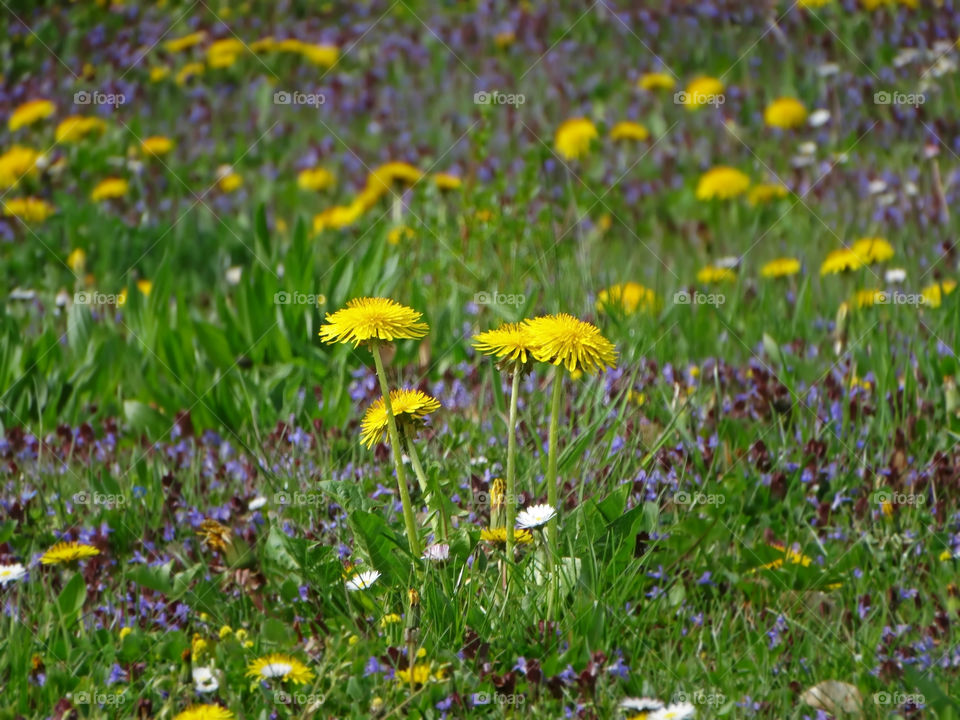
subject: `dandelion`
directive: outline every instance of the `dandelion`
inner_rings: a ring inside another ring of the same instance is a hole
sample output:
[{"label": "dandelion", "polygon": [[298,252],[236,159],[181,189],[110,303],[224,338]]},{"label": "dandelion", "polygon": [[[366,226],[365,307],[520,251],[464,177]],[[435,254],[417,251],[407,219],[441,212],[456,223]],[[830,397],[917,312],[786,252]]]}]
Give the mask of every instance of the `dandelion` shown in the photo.
[{"label": "dandelion", "polygon": [[849,248],[842,248],[830,252],[821,265],[820,275],[837,274],[847,271],[859,269],[864,266],[863,257]]},{"label": "dandelion", "polygon": [[[405,425],[410,421],[419,421],[440,408],[440,402],[419,390],[397,389],[390,392],[390,397],[393,415],[401,424]],[[388,429],[388,419],[383,397],[381,397],[372,404],[365,414],[362,423],[361,443],[370,448],[382,441]]]},{"label": "dandelion", "polygon": [[151,67],[149,74],[149,82],[156,83],[160,82],[168,77],[170,73],[170,67],[163,65]]},{"label": "dandelion", "polygon": [[706,201],[714,199],[726,200],[734,198],[746,192],[750,185],[750,179],[746,174],[735,168],[727,166],[717,166],[707,171],[700,177],[696,190],[696,196],[698,200]]},{"label": "dandelion", "polygon": [[637,86],[642,89],[648,91],[667,90],[671,90],[675,87],[676,82],[673,76],[667,73],[659,72],[650,72],[642,75],[637,82]]},{"label": "dandelion", "polygon": [[934,309],[940,307],[944,296],[951,294],[956,289],[957,283],[952,280],[946,280],[930,285],[922,290],[922,296],[924,299],[924,304]]},{"label": "dandelion", "polygon": [[768,126],[783,129],[792,129],[803,126],[807,120],[808,114],[806,107],[799,100],[789,97],[784,97],[776,100],[767,106],[764,115],[765,122]]},{"label": "dandelion", "polygon": [[355,574],[346,581],[345,585],[347,590],[352,592],[356,591],[369,589],[381,576],[379,571],[374,570],[372,571],[366,571]]},{"label": "dandelion", "polygon": [[509,539],[518,544],[528,544],[533,541],[533,537],[529,530],[514,528],[512,532],[508,535],[507,528],[503,527],[489,529],[485,528],[481,530],[480,537],[482,541],[500,545],[505,545]]},{"label": "dandelion", "polygon": [[884,262],[894,257],[895,253],[894,249],[890,243],[884,238],[880,237],[866,237],[858,239],[851,247],[851,250],[862,257],[864,264],[871,264]]},{"label": "dandelion", "polygon": [[54,114],[56,107],[51,101],[43,99],[35,99],[24,103],[16,107],[11,114],[8,121],[8,128],[10,132],[15,132],[21,128],[29,126]]},{"label": "dandelion", "polygon": [[206,40],[207,36],[206,32],[202,31],[197,31],[181,37],[169,40],[164,43],[164,47],[170,54],[178,53],[202,43]]},{"label": "dandelion", "polygon": [[228,169],[226,172],[218,173],[219,177],[217,182],[219,189],[223,192],[228,194],[237,191],[243,184],[243,179],[241,175]]},{"label": "dandelion", "polygon": [[55,139],[57,143],[75,143],[85,138],[89,135],[102,133],[107,126],[105,121],[97,117],[69,116],[59,123],[55,131]]},{"label": "dandelion", "polygon": [[886,299],[886,294],[882,291],[878,289],[864,289],[856,292],[853,301],[854,306],[859,309],[872,306],[876,304],[883,304]]},{"label": "dandelion", "polygon": [[556,508],[547,504],[540,504],[529,507],[517,513],[516,526],[523,529],[532,529],[546,524],[556,516]]},{"label": "dandelion", "polygon": [[145,155],[150,155],[159,157],[169,153],[174,146],[174,142],[169,138],[165,136],[151,136],[144,139],[141,143],[141,149]]},{"label": "dandelion", "polygon": [[284,682],[288,681],[298,684],[304,684],[315,678],[315,673],[306,665],[292,656],[280,653],[272,653],[252,661],[248,666],[246,676],[267,680],[273,680],[278,679]]},{"label": "dandelion", "polygon": [[352,342],[356,347],[362,342],[374,343],[386,341],[390,342],[400,339],[417,339],[423,337],[429,329],[426,323],[419,322],[422,314],[393,300],[384,298],[361,298],[348,301],[347,307],[325,316],[326,323],[318,333],[325,342]]},{"label": "dandelion", "polygon": [[61,564],[73,562],[78,560],[99,555],[101,551],[94,546],[71,541],[58,543],[44,552],[40,559],[41,563],[45,565]]},{"label": "dandelion", "polygon": [[311,191],[321,191],[331,188],[335,183],[335,177],[331,171],[321,167],[303,169],[297,176],[297,184],[300,189]]},{"label": "dandelion", "polygon": [[581,370],[589,374],[595,374],[603,369],[616,367],[617,355],[614,345],[604,337],[598,328],[591,324],[580,320],[568,314],[560,314],[543,316],[525,322],[533,347],[533,354],[536,360],[564,367],[571,372]]},{"label": "dandelion", "polygon": [[192,62],[184,65],[178,72],[175,78],[176,85],[182,86],[195,77],[201,76],[205,71],[205,65],[200,62]]},{"label": "dandelion", "polygon": [[15,145],[0,156],[0,190],[6,190],[14,187],[26,176],[34,174],[41,156],[41,152],[25,146]]},{"label": "dandelion", "polygon": [[388,232],[387,239],[388,243],[392,245],[399,245],[404,240],[413,240],[415,237],[414,231],[408,226],[403,225],[392,229]]},{"label": "dandelion", "polygon": [[101,202],[105,200],[120,198],[124,197],[129,191],[129,185],[128,181],[122,178],[111,177],[100,181],[95,187],[90,196],[93,202]]},{"label": "dandelion", "polygon": [[719,79],[708,76],[699,76],[689,82],[682,98],[688,110],[696,110],[704,105],[716,103],[721,97],[726,89],[723,82]]},{"label": "dandelion", "polygon": [[639,310],[645,312],[655,312],[661,307],[661,301],[653,290],[635,282],[627,282],[614,285],[599,292],[597,296],[596,308],[602,312],[614,307],[625,315],[630,315]]},{"label": "dandelion", "polygon": [[451,191],[460,189],[462,186],[462,182],[461,178],[455,175],[447,173],[435,173],[432,177],[437,188],[442,191]]},{"label": "dandelion", "polygon": [[763,183],[750,188],[747,199],[751,206],[765,205],[775,200],[785,198],[789,193],[789,189],[781,184],[771,183]]},{"label": "dandelion", "polygon": [[761,276],[767,278],[778,278],[792,276],[800,272],[801,266],[800,259],[783,257],[773,260],[765,264],[761,269]]},{"label": "dandelion", "polygon": [[230,710],[219,705],[213,704],[197,704],[187,707],[185,710],[174,716],[173,720],[233,720],[235,716]]},{"label": "dandelion", "polygon": [[598,138],[598,131],[593,122],[583,117],[570,119],[561,124],[555,134],[555,151],[566,160],[575,160],[586,155],[590,148],[591,143]]},{"label": "dandelion", "polygon": [[26,570],[23,565],[19,563],[7,565],[0,565],[0,586],[4,587],[10,583],[21,580],[26,574]]},{"label": "dandelion", "polygon": [[707,265],[699,270],[696,277],[698,282],[702,284],[714,284],[724,282],[734,282],[737,276],[735,268],[723,267],[716,265]]},{"label": "dandelion", "polygon": [[212,550],[223,552],[232,541],[230,528],[209,517],[203,521],[195,533],[200,537],[205,545]]},{"label": "dandelion", "polygon": [[79,273],[84,269],[86,261],[86,252],[81,248],[76,248],[67,256],[66,263],[74,273]]},{"label": "dandelion", "polygon": [[622,121],[613,126],[610,132],[610,138],[614,141],[646,141],[650,136],[649,130],[646,127],[639,123],[627,121]]},{"label": "dandelion", "polygon": [[411,667],[396,670],[395,675],[396,679],[403,684],[416,685],[423,685],[432,679],[439,681],[445,679],[445,672],[441,669],[434,671],[432,665],[428,663],[416,663]]},{"label": "dandelion", "polygon": [[759,569],[779,569],[786,563],[794,565],[799,565],[803,567],[809,567],[812,562],[811,558],[798,551],[793,548],[787,548],[783,543],[773,543],[769,546],[783,554],[783,558],[778,558],[768,563],[761,565]]},{"label": "dandelion", "polygon": [[3,214],[7,217],[14,217],[29,225],[42,223],[56,212],[56,208],[41,198],[30,197],[8,199],[3,201]]}]

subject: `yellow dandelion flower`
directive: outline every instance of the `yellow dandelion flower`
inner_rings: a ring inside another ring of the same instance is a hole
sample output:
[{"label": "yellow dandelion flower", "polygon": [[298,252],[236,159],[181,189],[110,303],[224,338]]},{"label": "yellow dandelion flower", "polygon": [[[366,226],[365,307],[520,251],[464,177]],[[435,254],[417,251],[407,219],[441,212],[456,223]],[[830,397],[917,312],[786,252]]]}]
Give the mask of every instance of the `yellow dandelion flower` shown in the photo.
[{"label": "yellow dandelion flower", "polygon": [[856,308],[861,308],[870,307],[876,304],[881,304],[885,301],[886,295],[884,292],[878,289],[863,289],[856,292],[853,299],[853,303]]},{"label": "yellow dandelion flower", "polygon": [[610,136],[611,140],[616,141],[632,140],[633,141],[644,141],[649,139],[650,135],[649,131],[646,127],[639,123],[628,121],[622,121],[615,124],[610,132]]},{"label": "yellow dandelion flower", "polygon": [[206,40],[207,34],[203,31],[198,31],[181,37],[169,40],[164,43],[164,48],[170,53],[178,53],[202,43]]},{"label": "yellow dandelion flower", "polygon": [[23,197],[21,198],[13,198],[2,201],[3,205],[3,214],[8,217],[15,217],[27,224],[40,224],[57,211],[53,206],[41,198],[31,197]]},{"label": "yellow dandelion flower", "polygon": [[731,282],[735,281],[737,276],[735,268],[724,267],[720,267],[712,265],[707,265],[699,270],[696,277],[698,282],[702,284],[711,284],[723,282]]},{"label": "yellow dandelion flower", "polygon": [[333,187],[335,180],[335,176],[327,169],[320,167],[303,169],[297,176],[297,184],[300,189],[311,191],[321,191]]},{"label": "yellow dandelion flower", "polygon": [[553,315],[543,316],[525,322],[533,346],[532,352],[536,360],[564,366],[572,373],[579,370],[591,375],[606,368],[616,368],[617,353],[613,344],[605,338],[597,327],[567,314],[562,313]]},{"label": "yellow dandelion flower", "polygon": [[316,65],[327,68],[331,67],[337,63],[339,58],[339,47],[332,45],[322,45],[324,44],[313,45],[307,44],[301,50],[301,55],[310,62]]},{"label": "yellow dandelion flower", "polygon": [[586,155],[590,148],[592,142],[598,138],[598,131],[593,122],[583,117],[570,119],[561,124],[555,134],[555,150],[563,159],[574,160]]},{"label": "yellow dandelion flower", "polygon": [[128,192],[129,188],[129,184],[127,180],[120,178],[112,177],[100,181],[95,187],[90,196],[92,201],[99,202],[106,200],[124,197]]},{"label": "yellow dandelion flower", "polygon": [[775,183],[761,183],[751,188],[748,194],[748,203],[752,206],[763,205],[785,197],[789,194],[789,189],[783,185]]},{"label": "yellow dandelion flower", "polygon": [[219,705],[213,704],[195,704],[186,708],[185,710],[174,716],[173,720],[233,720],[235,716],[230,710]]},{"label": "yellow dandelion flower", "polygon": [[[424,685],[432,679],[438,681],[445,679],[445,673],[443,669],[439,669],[434,672],[432,665],[428,663],[415,663],[412,668],[397,669],[395,673],[395,678],[402,684],[409,685],[412,683],[416,685]],[[418,654],[419,658],[424,656]]]},{"label": "yellow dandelion flower", "polygon": [[272,51],[276,49],[277,43],[275,39],[271,36],[268,36],[252,42],[249,47],[255,53],[260,53]]},{"label": "yellow dandelion flower", "polygon": [[480,333],[473,338],[473,345],[480,353],[493,356],[505,362],[519,363],[524,364],[528,362],[528,353],[531,357],[534,345],[529,329],[525,323],[504,323],[497,328]]},{"label": "yellow dandelion flower", "polygon": [[[482,541],[494,544],[505,544],[507,539],[506,528],[500,527],[490,529],[486,528],[482,529],[480,536]],[[530,544],[533,540],[532,532],[526,529],[513,529],[514,542],[518,544]]]},{"label": "yellow dandelion flower", "polygon": [[804,104],[795,98],[783,97],[775,100],[767,106],[764,115],[765,122],[768,126],[783,129],[793,129],[803,126],[807,120],[808,112]]},{"label": "yellow dandelion flower", "polygon": [[391,299],[375,297],[373,298],[358,298],[348,301],[346,307],[326,316],[324,325],[319,333],[324,342],[351,342],[356,346],[362,342],[373,341],[384,341],[389,342],[399,339],[415,339],[425,336],[430,326],[420,321],[422,314]]},{"label": "yellow dandelion flower", "polygon": [[218,181],[218,185],[220,190],[225,193],[232,193],[239,189],[243,184],[243,179],[241,175],[235,172],[228,172],[221,175]]},{"label": "yellow dandelion flower", "polygon": [[377,198],[390,191],[393,184],[398,183],[410,185],[414,184],[422,178],[423,172],[411,164],[403,162],[387,162],[372,170],[368,176],[366,188],[370,198]]},{"label": "yellow dandelion flower", "polygon": [[682,96],[682,101],[689,110],[695,110],[705,105],[715,105],[723,102],[723,94],[725,90],[725,84],[719,79],[708,76],[699,76],[689,82]]},{"label": "yellow dandelion flower", "polygon": [[95,556],[100,554],[100,550],[92,545],[75,542],[61,542],[56,544],[43,553],[40,560],[42,564],[49,565],[67,563]]},{"label": "yellow dandelion flower", "polygon": [[133,632],[132,628],[128,626],[124,626],[126,627],[121,628],[118,634],[118,639],[122,642],[124,638],[125,638]]},{"label": "yellow dandelion flower", "polygon": [[41,156],[40,152],[28,147],[15,145],[0,156],[0,191],[15,187],[21,179],[36,172],[37,163]]},{"label": "yellow dandelion flower", "polygon": [[[399,421],[418,421],[440,408],[440,402],[419,390],[397,389],[390,392],[391,405],[394,417]],[[364,416],[361,425],[361,443],[369,448],[382,441],[388,429],[388,419],[383,397],[380,397],[369,407]]]},{"label": "yellow dandelion flower", "polygon": [[242,41],[234,36],[213,41],[206,51],[209,65],[214,68],[221,67],[227,67],[233,64],[239,55],[243,53],[246,49]]},{"label": "yellow dandelion flower", "polygon": [[43,99],[34,99],[26,102],[16,107],[11,114],[8,121],[8,129],[13,132],[21,128],[26,127],[49,117],[54,114],[56,107],[51,101]]},{"label": "yellow dandelion flower", "polygon": [[232,543],[231,531],[228,527],[211,518],[207,518],[201,524],[199,528],[195,531],[197,535],[201,537],[205,545],[211,549],[223,552],[228,544]]},{"label": "yellow dandelion flower", "polygon": [[956,289],[957,283],[953,280],[946,280],[930,285],[922,290],[922,295],[924,299],[924,305],[934,308],[939,308],[942,303],[943,297],[950,294]]},{"label": "yellow dandelion flower", "polygon": [[614,285],[599,292],[597,297],[596,306],[599,311],[605,311],[608,307],[616,307],[620,312],[629,315],[639,310],[646,312],[655,312],[660,308],[661,304],[659,299],[653,290],[635,282],[627,282]]},{"label": "yellow dandelion flower", "polygon": [[192,62],[184,65],[178,72],[175,78],[176,84],[181,86],[185,84],[193,78],[201,76],[205,71],[205,65],[200,62]]},{"label": "yellow dandelion flower", "polygon": [[74,273],[80,272],[84,269],[87,255],[84,250],[80,248],[74,248],[68,256],[66,262],[67,264]]},{"label": "yellow dandelion flower", "polygon": [[497,33],[494,37],[494,43],[497,48],[503,49],[512,45],[516,39],[515,33],[512,31],[504,31]]},{"label": "yellow dandelion flower", "polygon": [[141,279],[136,282],[137,289],[145,296],[149,296],[152,291],[153,285],[152,281],[145,279]]},{"label": "yellow dandelion flower", "polygon": [[706,201],[714,199],[724,200],[734,198],[746,192],[750,185],[750,179],[746,174],[735,168],[727,166],[716,166],[707,171],[700,177],[696,190],[696,196],[698,200]]},{"label": "yellow dandelion flower", "polygon": [[381,627],[387,627],[387,626],[401,622],[402,619],[400,615],[396,613],[390,613],[385,615],[381,618],[380,623]]},{"label": "yellow dandelion flower", "polygon": [[313,230],[315,234],[327,229],[339,229],[350,226],[358,220],[367,209],[361,202],[356,200],[349,205],[339,205],[331,207],[313,217]]},{"label": "yellow dandelion flower", "polygon": [[801,266],[800,260],[795,258],[788,258],[784,257],[773,260],[764,265],[761,269],[761,276],[767,278],[776,278],[792,276],[800,272]]},{"label": "yellow dandelion flower", "polygon": [[791,548],[787,548],[781,543],[773,543],[769,546],[782,553],[784,557],[773,560],[772,562],[761,565],[759,569],[780,569],[784,564],[799,565],[805,567],[809,567],[812,562],[811,558]]},{"label": "yellow dandelion flower", "polygon": [[837,274],[845,271],[858,269],[864,266],[864,260],[862,256],[854,251],[850,248],[842,248],[830,252],[822,263],[820,271],[821,275],[833,274]]},{"label": "yellow dandelion flower", "polygon": [[676,82],[673,76],[667,73],[659,72],[650,72],[642,75],[637,82],[637,86],[642,89],[648,91],[667,90],[671,90],[675,87]]},{"label": "yellow dandelion flower", "polygon": [[156,83],[160,82],[168,77],[170,73],[170,67],[163,65],[155,66],[150,69],[149,78],[150,82]]},{"label": "yellow dandelion flower", "polygon": [[296,684],[304,684],[315,678],[315,673],[306,665],[292,656],[280,653],[272,653],[255,660],[248,665],[246,675],[264,680],[278,679],[282,681],[290,681]]},{"label": "yellow dandelion flower", "polygon": [[151,136],[144,139],[141,144],[141,149],[145,155],[160,156],[164,155],[170,152],[174,146],[174,142],[169,138],[165,136]]},{"label": "yellow dandelion flower", "polygon": [[462,184],[461,178],[455,175],[447,173],[435,173],[432,177],[435,185],[439,190],[448,191],[457,190],[461,188]]},{"label": "yellow dandelion flower", "polygon": [[890,243],[884,238],[880,237],[866,237],[858,239],[851,247],[851,250],[862,257],[864,264],[871,264],[884,262],[894,257],[895,253],[894,249]]},{"label": "yellow dandelion flower", "polygon": [[69,116],[59,123],[55,131],[55,138],[58,143],[72,143],[80,141],[89,135],[102,133],[107,127],[106,122],[100,118],[95,117],[77,116]]},{"label": "yellow dandelion flower", "polygon": [[798,0],[798,6],[806,8],[816,8],[823,7],[834,1],[832,0]]}]

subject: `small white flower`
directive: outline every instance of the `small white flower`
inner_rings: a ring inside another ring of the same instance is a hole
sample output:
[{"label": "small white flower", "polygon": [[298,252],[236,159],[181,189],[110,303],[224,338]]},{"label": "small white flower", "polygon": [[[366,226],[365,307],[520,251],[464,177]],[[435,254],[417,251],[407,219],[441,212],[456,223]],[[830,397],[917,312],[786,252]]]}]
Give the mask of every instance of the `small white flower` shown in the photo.
[{"label": "small white flower", "polygon": [[817,70],[817,74],[821,77],[828,77],[839,73],[840,69],[839,64],[831,62],[820,64]]},{"label": "small white flower", "polygon": [[731,269],[739,267],[741,259],[737,256],[727,256],[716,259],[714,262],[715,267],[726,269]]},{"label": "small white flower", "polygon": [[351,592],[354,591],[368,589],[378,580],[381,575],[379,571],[374,570],[363,572],[356,574],[346,581],[346,589]]},{"label": "small white flower", "polygon": [[219,687],[219,682],[213,673],[211,668],[207,667],[197,667],[192,670],[192,677],[197,693],[211,693],[216,691]]},{"label": "small white flower", "polygon": [[919,188],[917,184],[911,181],[905,181],[903,186],[904,192],[907,196],[915,196],[919,194]]},{"label": "small white flower", "polygon": [[826,124],[831,119],[831,114],[829,110],[821,108],[816,110],[811,113],[808,119],[808,122],[811,127],[818,128]]},{"label": "small white flower", "polygon": [[685,720],[692,717],[696,714],[696,709],[691,703],[685,702],[670,705],[654,712],[649,716],[649,720]]},{"label": "small white flower", "polygon": [[888,192],[881,195],[877,196],[876,200],[878,205],[882,207],[886,207],[892,205],[896,202],[897,198],[896,193],[892,192]]},{"label": "small white flower", "polygon": [[225,274],[225,278],[228,284],[233,285],[237,285],[241,282],[243,268],[240,266],[234,266],[227,269]]},{"label": "small white flower", "polygon": [[423,552],[423,559],[424,559],[436,562],[442,562],[449,559],[450,551],[450,546],[447,544],[431,544],[426,547]]},{"label": "small white flower", "polygon": [[470,465],[487,465],[488,461],[487,457],[483,455],[479,455],[470,459]]},{"label": "small white flower", "polygon": [[921,56],[921,51],[917,48],[902,48],[894,58],[893,63],[894,67],[901,68],[918,60]]},{"label": "small white flower", "polygon": [[888,186],[884,180],[880,179],[876,179],[871,181],[868,185],[868,190],[870,194],[875,195],[885,192]]},{"label": "small white flower", "polygon": [[904,282],[906,278],[906,270],[902,268],[891,268],[886,270],[884,278],[887,283],[894,284],[898,284]]},{"label": "small white flower", "polygon": [[817,149],[817,144],[811,140],[806,142],[802,143],[798,146],[798,152],[802,155],[806,155],[811,156],[815,154]]},{"label": "small white flower", "polygon": [[553,506],[544,504],[535,505],[521,511],[517,515],[517,527],[524,529],[536,528],[545,524],[551,520],[556,514],[556,510]]},{"label": "small white flower", "polygon": [[0,586],[6,586],[8,583],[17,581],[23,578],[27,571],[21,563],[16,563],[11,565],[0,565]]},{"label": "small white flower", "polygon": [[258,496],[249,502],[248,506],[248,510],[252,512],[260,509],[265,506],[267,502],[266,498],[262,496]]},{"label": "small white flower", "polygon": [[664,703],[658,699],[646,697],[637,698],[629,697],[623,699],[620,704],[621,709],[636,713],[649,713],[660,710],[664,708]]}]

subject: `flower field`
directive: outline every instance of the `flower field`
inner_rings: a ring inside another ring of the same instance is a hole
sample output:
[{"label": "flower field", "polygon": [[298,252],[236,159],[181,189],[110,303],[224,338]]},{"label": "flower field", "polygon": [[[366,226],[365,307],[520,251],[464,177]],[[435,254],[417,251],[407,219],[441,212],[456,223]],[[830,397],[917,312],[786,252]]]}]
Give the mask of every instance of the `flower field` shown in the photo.
[{"label": "flower field", "polygon": [[196,0],[57,2],[0,0],[0,682],[0,720],[280,720],[298,718],[707,718],[960,720],[960,393],[957,382],[960,162],[960,4],[952,0],[662,0],[650,3],[326,2]]}]

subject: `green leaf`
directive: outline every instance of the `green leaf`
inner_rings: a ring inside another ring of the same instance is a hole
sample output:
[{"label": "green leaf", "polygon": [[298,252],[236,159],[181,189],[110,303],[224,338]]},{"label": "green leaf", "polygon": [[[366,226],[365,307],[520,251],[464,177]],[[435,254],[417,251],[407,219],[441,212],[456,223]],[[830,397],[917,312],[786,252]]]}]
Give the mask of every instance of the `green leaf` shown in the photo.
[{"label": "green leaf", "polygon": [[70,625],[75,621],[83,607],[86,597],[86,586],[81,573],[77,572],[70,580],[60,593],[57,600],[57,605],[60,612],[62,622],[66,625]]}]

